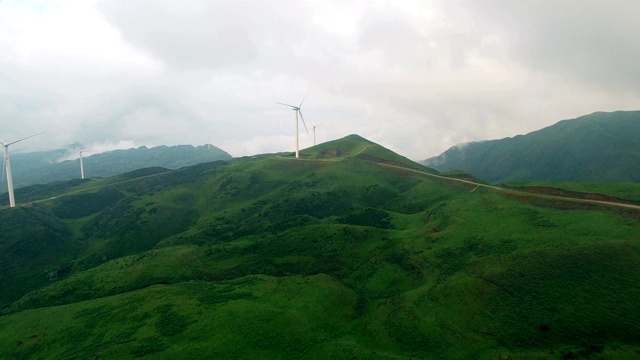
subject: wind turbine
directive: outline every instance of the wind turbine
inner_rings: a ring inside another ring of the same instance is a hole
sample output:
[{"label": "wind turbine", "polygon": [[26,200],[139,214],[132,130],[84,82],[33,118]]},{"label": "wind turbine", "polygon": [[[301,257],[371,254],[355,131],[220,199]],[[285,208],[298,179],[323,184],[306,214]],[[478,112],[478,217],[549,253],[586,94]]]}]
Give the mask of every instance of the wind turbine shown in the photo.
[{"label": "wind turbine", "polygon": [[10,208],[15,207],[15,202],[13,185],[12,178],[10,163],[9,152],[9,146],[16,143],[30,138],[45,133],[43,132],[36,134],[17,140],[10,142],[5,143],[0,141],[0,145],[4,146],[4,168],[6,172],[7,183],[9,199],[9,204]]},{"label": "wind turbine", "polygon": [[86,178],[84,176],[83,159],[83,152],[91,152],[94,150],[81,150],[79,151],[80,157],[80,167],[81,179],[82,179]]},{"label": "wind turbine", "polygon": [[321,125],[313,125],[313,122],[312,124],[313,141],[314,147],[316,144],[316,133],[315,129]]},{"label": "wind turbine", "polygon": [[278,104],[290,107],[294,110],[296,118],[295,119],[295,133],[296,153],[296,158],[299,158],[299,133],[298,124],[299,126],[298,115],[299,115],[302,120],[304,126],[307,133],[308,134],[309,133],[305,122],[301,112],[301,107],[308,94],[310,90],[309,90],[301,102],[300,105],[296,106],[291,105],[277,102],[277,104]]}]

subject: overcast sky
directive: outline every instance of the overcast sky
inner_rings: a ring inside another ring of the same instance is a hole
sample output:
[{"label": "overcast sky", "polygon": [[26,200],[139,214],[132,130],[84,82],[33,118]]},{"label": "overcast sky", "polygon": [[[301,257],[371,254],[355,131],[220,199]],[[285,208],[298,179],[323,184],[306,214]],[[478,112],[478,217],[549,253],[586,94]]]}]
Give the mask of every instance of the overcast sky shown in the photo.
[{"label": "overcast sky", "polygon": [[[319,143],[356,133],[417,161],[437,155],[458,143],[499,138],[530,132],[563,120],[599,111],[640,109],[640,40],[640,1],[542,0],[394,1],[249,1],[173,0],[37,1],[0,0],[0,141],[10,141],[42,131],[48,133],[13,146],[20,151],[46,150],[81,142],[85,148],[102,148],[211,143],[236,156],[294,150],[294,111],[275,102],[298,104],[311,88],[302,108],[307,125],[316,124]],[[311,146],[313,139],[301,129],[301,147]]]}]

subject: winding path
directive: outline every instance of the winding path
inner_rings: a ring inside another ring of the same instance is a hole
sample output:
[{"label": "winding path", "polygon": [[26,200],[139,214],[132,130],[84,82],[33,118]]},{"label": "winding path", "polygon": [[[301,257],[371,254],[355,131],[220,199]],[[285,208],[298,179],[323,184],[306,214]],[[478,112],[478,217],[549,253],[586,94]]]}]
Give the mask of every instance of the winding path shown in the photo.
[{"label": "winding path", "polygon": [[556,199],[573,202],[598,204],[640,210],[640,205],[629,204],[625,203],[598,200],[580,199],[555,195],[541,194],[521,191],[490,185],[479,183],[473,181],[448,177],[432,174],[427,172],[391,164],[377,163],[379,165],[416,173],[427,176],[446,180],[464,183],[476,186],[472,192],[479,187],[483,187],[507,193],[522,195],[540,197],[538,198]]}]

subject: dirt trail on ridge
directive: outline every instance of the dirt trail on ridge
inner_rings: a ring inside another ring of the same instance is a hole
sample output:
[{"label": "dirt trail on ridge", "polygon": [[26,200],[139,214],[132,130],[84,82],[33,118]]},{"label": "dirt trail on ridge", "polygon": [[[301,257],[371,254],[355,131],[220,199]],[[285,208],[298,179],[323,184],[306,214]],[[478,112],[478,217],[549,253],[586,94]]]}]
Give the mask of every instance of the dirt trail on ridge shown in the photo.
[{"label": "dirt trail on ridge", "polygon": [[416,173],[427,176],[450,181],[454,181],[469,184],[478,187],[483,187],[507,193],[551,199],[557,199],[572,202],[598,204],[640,210],[640,205],[629,204],[620,202],[589,199],[583,199],[556,195],[522,191],[491,185],[484,184],[468,180],[460,179],[438,175],[433,174],[426,172],[401,166],[382,163],[377,163],[381,166],[389,167]]}]

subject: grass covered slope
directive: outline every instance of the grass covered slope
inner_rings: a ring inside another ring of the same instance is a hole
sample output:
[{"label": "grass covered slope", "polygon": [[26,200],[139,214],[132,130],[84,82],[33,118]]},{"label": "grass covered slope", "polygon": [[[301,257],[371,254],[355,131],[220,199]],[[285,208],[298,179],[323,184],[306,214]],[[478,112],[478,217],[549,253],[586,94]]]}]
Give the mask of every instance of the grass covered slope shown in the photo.
[{"label": "grass covered slope", "polygon": [[326,160],[341,160],[346,158],[353,157],[363,160],[389,164],[400,165],[410,168],[422,170],[431,173],[438,173],[435,170],[421,165],[391,151],[358,135],[353,134],[341,139],[330,141],[304,150],[303,158],[319,159]]},{"label": "grass covered slope", "polygon": [[423,163],[440,171],[460,169],[492,183],[515,181],[584,182],[640,182],[640,139],[637,135],[640,131],[640,111],[620,111],[610,113],[598,112],[575,119],[561,121],[549,127],[524,135],[504,139],[469,143],[453,147],[437,157],[427,159]]},{"label": "grass covered slope", "polygon": [[[640,246],[637,242],[640,215],[637,211],[554,201],[536,202],[468,184],[453,182],[378,164],[402,164],[403,158],[361,138],[352,136],[305,150],[300,161],[276,154],[205,164],[144,177],[105,181],[106,186],[17,209],[1,210],[0,215],[15,223],[37,217],[45,227],[59,230],[40,236],[60,239],[60,265],[52,258],[33,262],[16,249],[28,248],[31,237],[14,230],[0,245],[17,250],[2,262],[17,275],[30,268],[29,276],[40,282],[19,281],[11,294],[3,296],[4,316],[0,317],[0,354],[7,358],[53,359],[82,358],[335,358],[339,359],[494,358],[562,359],[595,355],[606,358],[639,356],[640,312],[635,301],[640,295]],[[103,207],[72,207],[83,202],[83,196],[102,200]],[[66,263],[65,271],[47,279],[43,271]],[[2,286],[15,280],[4,277]]]}]

